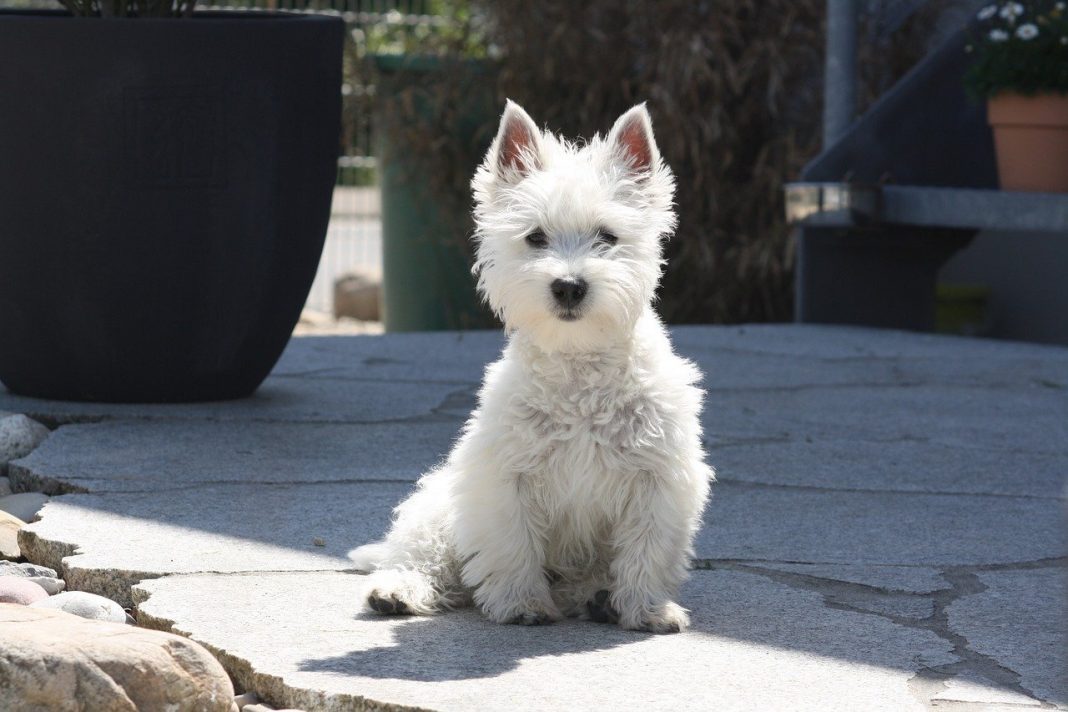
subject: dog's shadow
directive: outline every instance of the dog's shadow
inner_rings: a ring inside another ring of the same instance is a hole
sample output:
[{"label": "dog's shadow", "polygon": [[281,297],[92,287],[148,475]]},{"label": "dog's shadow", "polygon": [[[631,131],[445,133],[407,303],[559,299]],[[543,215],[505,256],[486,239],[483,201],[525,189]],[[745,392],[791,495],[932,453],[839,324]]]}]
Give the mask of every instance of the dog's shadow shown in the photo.
[{"label": "dog's shadow", "polygon": [[517,667],[522,660],[548,656],[604,650],[641,641],[647,634],[620,630],[617,626],[572,619],[541,626],[502,625],[489,622],[472,608],[428,617],[384,617],[368,613],[357,615],[359,625],[388,626],[393,634],[391,642],[333,657],[305,660],[298,666],[301,671],[324,672],[347,676],[424,681],[462,680],[493,677]]}]

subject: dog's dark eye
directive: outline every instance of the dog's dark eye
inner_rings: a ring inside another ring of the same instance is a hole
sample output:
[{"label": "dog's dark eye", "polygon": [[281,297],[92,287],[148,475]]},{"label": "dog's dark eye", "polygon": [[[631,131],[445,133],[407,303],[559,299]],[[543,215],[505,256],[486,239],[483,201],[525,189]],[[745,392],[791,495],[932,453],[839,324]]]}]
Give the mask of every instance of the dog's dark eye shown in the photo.
[{"label": "dog's dark eye", "polygon": [[599,233],[598,238],[598,242],[610,246],[616,245],[618,241],[618,237],[612,233],[602,229]]},{"label": "dog's dark eye", "polygon": [[548,244],[548,238],[542,231],[536,231],[527,235],[525,239],[530,246],[537,248],[545,248]]}]

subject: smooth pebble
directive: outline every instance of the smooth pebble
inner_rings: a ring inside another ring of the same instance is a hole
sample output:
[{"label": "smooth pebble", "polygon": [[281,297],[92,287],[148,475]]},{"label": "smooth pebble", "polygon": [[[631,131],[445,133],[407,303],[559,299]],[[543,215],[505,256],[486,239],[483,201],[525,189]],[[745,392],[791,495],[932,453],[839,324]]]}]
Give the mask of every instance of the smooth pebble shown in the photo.
[{"label": "smooth pebble", "polygon": [[127,623],[127,615],[125,611],[118,603],[98,595],[81,591],[66,591],[32,604],[34,607],[60,610],[87,619],[123,623]]},{"label": "smooth pebble", "polygon": [[49,596],[46,590],[39,585],[26,578],[14,576],[0,576],[0,603],[13,603],[23,605],[30,605],[47,600]]}]

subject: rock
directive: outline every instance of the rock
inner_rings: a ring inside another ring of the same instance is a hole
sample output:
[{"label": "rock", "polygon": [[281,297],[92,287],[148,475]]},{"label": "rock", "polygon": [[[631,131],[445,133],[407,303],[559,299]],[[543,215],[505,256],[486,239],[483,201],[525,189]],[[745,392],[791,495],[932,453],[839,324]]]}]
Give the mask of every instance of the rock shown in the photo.
[{"label": "rock", "polygon": [[334,284],[334,314],[336,318],[349,317],[364,321],[380,321],[381,277],[368,272],[362,273],[349,273],[338,278]]},{"label": "rock", "polygon": [[50,568],[29,563],[17,563],[9,561],[0,560],[0,576],[12,576],[26,579],[42,587],[50,596],[64,590],[66,585],[65,581],[57,576],[56,572]]},{"label": "rock", "polygon": [[40,510],[50,499],[47,495],[37,492],[23,492],[0,497],[0,511],[4,511],[26,522],[32,522]]},{"label": "rock", "polygon": [[50,595],[54,595],[63,591],[66,587],[66,583],[63,579],[48,577],[27,577],[26,580],[30,581],[40,586]]},{"label": "rock", "polygon": [[48,593],[44,588],[26,578],[14,576],[0,576],[0,603],[10,603],[28,606],[48,599]]},{"label": "rock", "polygon": [[118,603],[98,595],[82,591],[69,591],[57,594],[52,597],[32,603],[33,607],[60,610],[87,619],[120,623],[127,623],[127,615],[125,611]]},{"label": "rock", "polygon": [[235,695],[234,702],[240,710],[246,706],[255,704],[259,702],[259,698],[255,693],[247,692],[236,696]]},{"label": "rock", "polygon": [[9,414],[0,416],[0,471],[6,468],[8,462],[26,456],[48,437],[50,431],[43,425],[21,414]]},{"label": "rock", "polygon": [[11,494],[12,492],[9,478],[5,476],[0,478],[0,497],[6,496]]},{"label": "rock", "polygon": [[16,559],[21,557],[21,551],[18,542],[18,531],[27,524],[14,516],[0,510],[0,559]]},{"label": "rock", "polygon": [[111,712],[145,710],[228,712],[232,709],[233,687],[223,667],[202,646],[177,635],[111,623],[87,620],[59,611],[0,604],[0,680],[0,708],[8,712],[89,709]]},{"label": "rock", "polygon": [[0,560],[0,576],[7,575],[26,577],[38,577],[59,578],[57,572],[53,569],[28,562],[24,563],[18,563],[10,561],[4,561]]}]

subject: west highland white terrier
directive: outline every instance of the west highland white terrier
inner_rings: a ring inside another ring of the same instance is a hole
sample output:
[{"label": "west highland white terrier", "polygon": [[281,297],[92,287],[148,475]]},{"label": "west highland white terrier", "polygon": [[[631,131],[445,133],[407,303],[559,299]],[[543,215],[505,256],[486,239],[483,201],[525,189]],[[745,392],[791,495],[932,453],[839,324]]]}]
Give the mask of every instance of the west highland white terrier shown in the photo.
[{"label": "west highland white terrier", "polygon": [[661,244],[675,229],[673,174],[660,158],[645,105],[634,106],[617,120],[607,137],[579,145],[540,131],[521,106],[509,101],[492,146],[472,182],[475,199],[478,289],[505,324],[509,340],[500,359],[487,367],[477,406],[447,460],[421,478],[414,493],[396,508],[392,528],[383,541],[358,548],[350,554],[360,570],[369,572],[366,605],[382,614],[424,614],[474,603],[493,621],[538,625],[574,615],[659,634],[685,629],[688,613],[673,600],[686,572],[714,472],[704,463],[699,422],[702,394],[697,367],[674,353],[665,328],[651,307],[663,263]]}]

